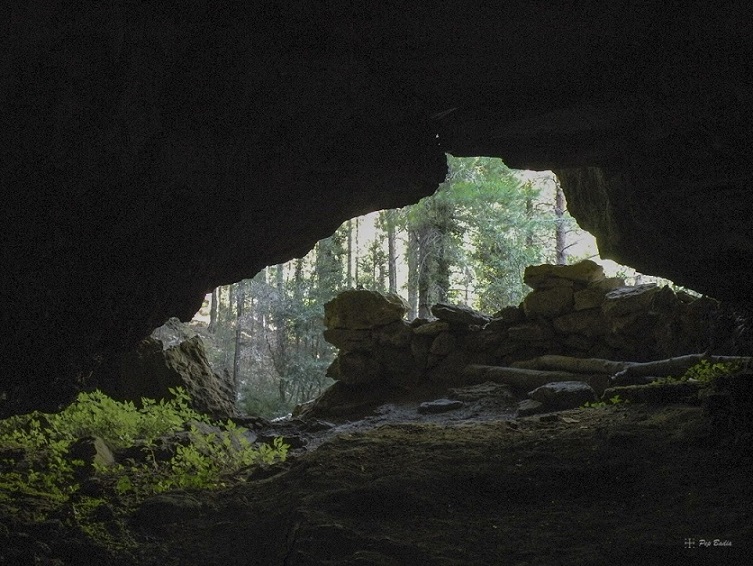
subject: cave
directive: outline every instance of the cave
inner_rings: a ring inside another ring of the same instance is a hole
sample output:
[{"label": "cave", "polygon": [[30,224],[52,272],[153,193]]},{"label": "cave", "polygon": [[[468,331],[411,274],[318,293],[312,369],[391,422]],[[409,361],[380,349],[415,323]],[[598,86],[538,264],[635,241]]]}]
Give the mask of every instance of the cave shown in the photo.
[{"label": "cave", "polygon": [[0,416],[60,408],[81,390],[96,388],[95,369],[133,347],[172,316],[188,322],[212,288],[255,275],[261,268],[302,255],[346,219],[371,211],[410,204],[433,192],[446,174],[445,154],[497,156],[513,168],[555,171],[562,184],[572,216],[596,237],[602,256],[733,304],[749,303],[753,237],[750,188],[753,172],[749,143],[753,130],[753,9],[747,1],[669,3],[516,0],[499,4],[476,1],[425,6],[415,2],[365,3],[342,2],[222,3],[199,0],[191,3],[118,1],[94,5],[44,2],[2,8],[2,112],[0,178],[3,190],[3,378],[0,387]]},{"label": "cave", "polygon": [[172,315],[188,321],[208,290],[303,253],[347,218],[372,210],[407,204],[434,191],[446,172],[444,154],[501,156],[510,167],[554,170],[561,179],[572,215],[596,236],[603,256],[724,300],[748,300],[747,274],[752,248],[747,185],[751,176],[750,9],[745,2],[728,2],[712,10],[703,2],[668,6],[582,2],[553,6],[522,0],[500,7],[478,2],[425,9],[407,2],[384,8],[343,3],[242,7],[196,2],[188,9],[165,2],[152,5],[115,4],[98,7],[29,6],[7,10],[3,72],[4,305],[7,333],[1,413],[8,414],[38,407],[54,408],[82,386],[96,363],[132,346]]}]

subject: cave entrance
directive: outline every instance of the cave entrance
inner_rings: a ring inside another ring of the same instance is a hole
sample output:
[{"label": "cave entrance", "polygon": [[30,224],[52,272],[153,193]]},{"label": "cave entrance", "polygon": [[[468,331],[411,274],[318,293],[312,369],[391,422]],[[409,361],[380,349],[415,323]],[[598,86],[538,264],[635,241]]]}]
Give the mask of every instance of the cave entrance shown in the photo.
[{"label": "cave entrance", "polygon": [[318,242],[306,256],[266,268],[251,279],[215,289],[190,325],[203,337],[215,372],[226,370],[235,378],[241,410],[268,417],[284,416],[297,404],[314,398],[333,382],[325,375],[336,350],[323,339],[322,306],[343,289],[359,288],[400,294],[410,306],[408,319],[431,317],[429,309],[435,303],[461,304],[491,315],[510,305],[517,306],[531,290],[522,280],[525,266],[545,263],[570,264],[585,259],[598,260],[607,276],[623,278],[628,285],[647,283],[672,284],[666,280],[645,276],[626,266],[599,259],[595,239],[579,227],[567,210],[564,196],[554,173],[507,169],[501,159],[485,157],[448,157],[448,175],[435,194],[403,209],[382,210],[346,221],[329,237]]}]

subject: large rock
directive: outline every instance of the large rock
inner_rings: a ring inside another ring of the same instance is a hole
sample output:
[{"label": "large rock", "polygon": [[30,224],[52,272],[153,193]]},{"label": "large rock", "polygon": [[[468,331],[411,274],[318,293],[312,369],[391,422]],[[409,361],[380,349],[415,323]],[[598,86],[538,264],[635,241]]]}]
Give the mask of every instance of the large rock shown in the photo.
[{"label": "large rock", "polygon": [[400,297],[394,294],[383,294],[368,290],[345,290],[324,305],[324,324],[329,329],[347,329],[351,330],[368,329],[389,324],[393,322],[402,320],[409,308],[406,302]]},{"label": "large rock", "polygon": [[454,305],[439,303],[431,307],[431,313],[441,321],[464,326],[469,326],[474,325],[479,326],[483,326],[490,321],[491,317],[481,313],[469,307],[462,305]]},{"label": "large rock", "polygon": [[[529,266],[525,268],[524,275],[524,282],[531,287],[535,289],[542,289],[551,286],[557,286],[562,285],[557,281],[562,280],[580,284],[583,287],[592,282],[600,280],[604,278],[604,272],[602,267],[596,263],[590,260],[584,260],[578,263],[570,265],[560,265],[544,264],[536,266]],[[552,280],[554,281],[553,285],[547,283]]]},{"label": "large rock", "polygon": [[215,373],[208,362],[202,341],[198,335],[174,345],[165,348],[162,342],[152,337],[146,339],[135,349],[122,355],[117,364],[111,367],[99,377],[103,391],[114,398],[121,400],[130,400],[138,403],[142,398],[165,399],[173,397],[169,390],[176,387],[184,387],[191,399],[191,404],[194,409],[217,418],[225,419],[236,415],[234,385],[228,374],[220,375]]},{"label": "large rock", "polygon": [[535,389],[527,394],[530,398],[543,404],[547,409],[558,410],[563,410],[577,408],[588,402],[595,402],[597,397],[593,388],[587,383],[579,381],[562,381],[558,382],[549,383]]},{"label": "large rock", "polygon": [[564,286],[555,286],[555,287],[543,289],[537,289],[527,295],[523,302],[523,308],[525,313],[528,318],[533,318],[540,317],[551,318],[570,311],[573,307],[573,288]]}]

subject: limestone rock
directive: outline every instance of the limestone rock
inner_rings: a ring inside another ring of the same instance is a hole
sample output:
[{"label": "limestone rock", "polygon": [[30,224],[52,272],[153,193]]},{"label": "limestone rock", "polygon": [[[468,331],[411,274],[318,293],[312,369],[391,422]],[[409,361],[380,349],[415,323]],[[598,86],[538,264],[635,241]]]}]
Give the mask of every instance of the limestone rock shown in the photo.
[{"label": "limestone rock", "polygon": [[359,289],[344,291],[324,305],[324,318],[325,326],[329,329],[369,329],[380,326],[384,326],[393,322],[402,320],[409,307],[402,298],[394,294],[383,294],[373,291]]},{"label": "limestone rock", "polygon": [[456,343],[455,337],[450,332],[444,332],[436,336],[432,343],[429,351],[432,355],[439,356],[446,356],[455,349]]},{"label": "limestone rock", "polygon": [[443,399],[438,399],[433,401],[421,403],[418,408],[418,413],[440,413],[458,409],[463,406],[463,402],[459,400]]},{"label": "limestone rock", "polygon": [[413,335],[413,331],[405,321],[399,320],[379,328],[373,332],[374,337],[375,347],[380,347],[384,346],[402,348],[409,348],[411,340]]},{"label": "limestone rock", "polygon": [[580,262],[572,265],[555,265],[547,264],[526,267],[524,274],[524,282],[534,289],[543,289],[549,286],[547,282],[557,278],[579,283],[583,286],[592,282],[604,279],[604,272],[601,266],[590,260],[584,260]]},{"label": "limestone rock", "polygon": [[83,467],[76,469],[84,475],[89,475],[95,472],[95,466],[111,466],[115,464],[115,458],[111,450],[102,438],[94,436],[88,436],[79,439],[72,443],[68,450],[67,457],[71,460],[80,460],[84,463]]},{"label": "limestone rock", "polygon": [[414,328],[413,332],[418,335],[435,336],[441,333],[450,329],[450,326],[448,322],[438,320],[423,324]]},{"label": "limestone rock", "polygon": [[373,358],[369,355],[361,352],[345,352],[338,355],[328,369],[326,375],[349,385],[354,384],[368,383],[379,379],[383,374],[381,365]]},{"label": "limestone rock", "polygon": [[573,289],[569,287],[559,286],[546,289],[537,289],[527,295],[523,302],[523,307],[526,317],[530,318],[541,317],[549,318],[571,311],[573,306]]},{"label": "limestone rock", "polygon": [[516,417],[523,417],[528,416],[542,412],[545,410],[544,404],[538,401],[531,399],[527,399],[519,402],[516,412]]},{"label": "limestone rock", "polygon": [[576,334],[589,337],[592,337],[604,335],[608,330],[604,317],[599,309],[591,309],[572,312],[556,318],[552,321],[555,330],[560,334]]},{"label": "limestone rock", "polygon": [[554,333],[551,327],[543,321],[525,323],[508,328],[508,338],[512,340],[527,341],[536,341],[547,340],[552,337],[553,337]]},{"label": "limestone rock", "polygon": [[365,329],[360,329],[356,330],[341,328],[328,328],[323,331],[323,336],[326,341],[342,351],[348,352],[361,351],[371,351],[373,347],[372,335],[371,330]]},{"label": "limestone rock", "polygon": [[660,291],[660,289],[655,283],[624,287],[613,290],[607,293],[602,308],[604,314],[610,318],[614,318],[630,314],[639,311],[644,312],[650,309],[653,301]]},{"label": "limestone rock", "polygon": [[449,389],[448,393],[451,398],[466,402],[474,402],[486,398],[499,398],[507,400],[511,400],[515,397],[508,385],[496,383],[490,381],[475,385]]},{"label": "limestone rock", "polygon": [[508,306],[493,315],[491,323],[499,322],[500,323],[507,323],[507,324],[519,322],[525,318],[524,313],[520,307]]},{"label": "limestone rock", "polygon": [[490,317],[463,305],[454,305],[439,303],[431,307],[432,314],[440,320],[453,324],[468,326],[475,325],[482,326],[490,321]]},{"label": "limestone rock", "polygon": [[529,397],[534,400],[540,402],[550,409],[557,410],[563,410],[575,408],[582,406],[585,402],[592,402],[596,401],[596,394],[593,388],[589,384],[579,381],[563,381],[557,382],[549,383],[535,389],[528,393]]},{"label": "limestone rock", "polygon": [[222,419],[230,418],[236,414],[234,385],[229,375],[215,373],[208,361],[202,340],[199,336],[195,336],[176,345],[165,348],[162,342],[152,337],[143,340],[136,349],[122,355],[114,368],[106,368],[99,378],[102,390],[114,399],[139,403],[142,398],[158,399],[166,399],[172,396],[169,389],[177,387],[185,388],[191,398],[191,406],[200,412]]}]

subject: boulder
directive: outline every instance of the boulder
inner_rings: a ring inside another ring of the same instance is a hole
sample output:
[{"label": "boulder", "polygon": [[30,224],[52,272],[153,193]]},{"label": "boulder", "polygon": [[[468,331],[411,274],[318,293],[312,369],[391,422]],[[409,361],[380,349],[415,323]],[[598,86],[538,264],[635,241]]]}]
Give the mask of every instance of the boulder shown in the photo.
[{"label": "boulder", "polygon": [[431,336],[435,336],[450,329],[449,323],[441,320],[435,320],[437,321],[428,322],[419,326],[415,327],[413,330],[414,334],[420,335]]},{"label": "boulder", "polygon": [[576,334],[588,337],[594,337],[604,335],[608,330],[604,317],[599,309],[584,310],[576,311],[555,318],[552,322],[555,330],[560,334]]},{"label": "boulder", "polygon": [[371,351],[373,347],[372,332],[367,329],[361,329],[355,330],[343,328],[330,328],[323,330],[323,336],[326,341],[342,351],[348,352],[361,351]]},{"label": "boulder", "polygon": [[436,336],[432,343],[429,351],[432,355],[442,357],[447,355],[455,349],[456,345],[456,340],[453,334],[448,332],[444,332]]},{"label": "boulder", "polygon": [[554,333],[550,325],[543,321],[537,321],[520,324],[509,328],[508,331],[508,338],[512,340],[525,341],[536,341],[547,340],[552,337],[553,337]]},{"label": "boulder", "polygon": [[573,289],[570,287],[559,286],[546,289],[537,289],[527,295],[523,302],[523,307],[526,317],[530,319],[540,317],[550,318],[571,311],[573,307]]},{"label": "boulder", "polygon": [[533,415],[545,411],[544,403],[530,399],[519,401],[515,416],[518,417],[523,417]]},{"label": "boulder", "polygon": [[546,264],[535,266],[527,266],[524,272],[524,282],[534,289],[544,289],[551,286],[553,281],[560,279],[580,284],[583,287],[590,283],[604,279],[604,272],[601,266],[590,260],[584,260],[578,263],[570,265],[556,265]]},{"label": "boulder", "polygon": [[508,306],[493,315],[492,319],[492,323],[509,324],[519,322],[524,319],[524,313],[520,307],[512,306]]},{"label": "boulder", "polygon": [[543,404],[547,409],[558,410],[565,410],[579,407],[588,402],[593,402],[597,400],[596,394],[593,388],[587,383],[580,381],[562,381],[549,383],[535,389],[527,394],[530,398]]},{"label": "boulder", "polygon": [[437,400],[421,403],[418,408],[418,412],[423,414],[430,413],[440,413],[458,409],[462,407],[464,403],[460,400],[444,399],[437,399]]},{"label": "boulder", "polygon": [[510,386],[489,381],[480,384],[463,387],[451,388],[448,391],[450,397],[457,400],[467,402],[474,402],[483,399],[493,398],[506,400],[510,401],[514,399]]},{"label": "boulder", "polygon": [[367,383],[375,381],[384,376],[383,375],[381,364],[368,354],[360,352],[342,352],[335,359],[329,367],[326,374],[327,376],[349,385]]},{"label": "boulder", "polygon": [[116,460],[114,455],[110,448],[102,438],[95,436],[87,436],[74,441],[70,446],[66,455],[68,460],[82,462],[82,465],[74,466],[74,472],[79,482],[95,475],[98,467],[109,467],[115,464]]},{"label": "boulder", "polygon": [[401,321],[410,308],[400,296],[393,294],[384,294],[373,291],[360,289],[356,290],[351,289],[342,292],[324,305],[324,322],[327,329],[348,329],[352,330],[367,329],[387,325],[396,321]]},{"label": "boulder", "polygon": [[236,415],[234,383],[226,372],[222,375],[215,373],[208,361],[202,340],[197,335],[176,344],[178,337],[174,322],[169,329],[157,329],[155,335],[167,336],[167,346],[160,340],[150,337],[142,341],[134,350],[124,353],[111,365],[102,368],[96,379],[102,391],[116,400],[140,402],[142,398],[167,399],[172,397],[170,388],[183,387],[191,397],[191,406],[198,411],[220,419],[226,419]]},{"label": "boulder", "polygon": [[639,312],[645,312],[650,310],[653,302],[660,292],[661,288],[653,283],[634,286],[621,287],[607,293],[602,308],[603,313],[610,318],[615,318]]},{"label": "boulder", "polygon": [[469,307],[461,305],[454,305],[439,303],[431,307],[432,314],[440,320],[453,324],[468,326],[474,325],[483,326],[491,320],[491,317],[474,310]]}]

